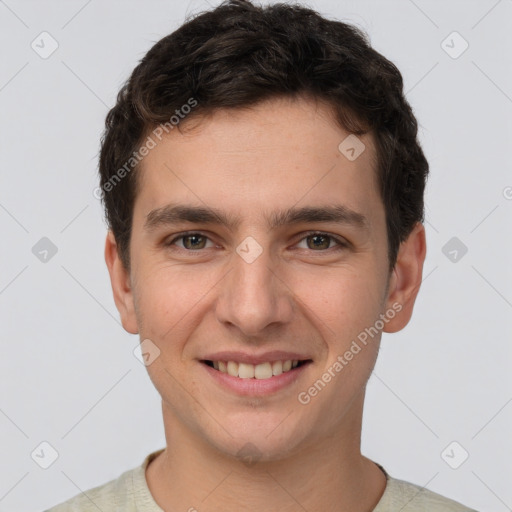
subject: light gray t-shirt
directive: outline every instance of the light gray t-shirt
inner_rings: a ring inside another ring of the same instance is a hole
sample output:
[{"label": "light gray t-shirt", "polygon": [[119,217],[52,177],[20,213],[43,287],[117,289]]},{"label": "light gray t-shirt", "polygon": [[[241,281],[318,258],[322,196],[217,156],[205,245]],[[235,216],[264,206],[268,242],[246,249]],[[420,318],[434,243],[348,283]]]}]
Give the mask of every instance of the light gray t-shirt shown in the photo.
[{"label": "light gray t-shirt", "polygon": [[[156,503],[148,487],[145,476],[145,470],[150,461],[164,450],[160,449],[148,455],[140,466],[125,472],[115,479],[105,484],[86,491],[44,512],[109,512],[164,512]],[[377,464],[386,475],[387,483],[385,490],[373,512],[477,512],[468,507],[431,491],[411,483],[393,478],[385,471],[383,467]]]}]

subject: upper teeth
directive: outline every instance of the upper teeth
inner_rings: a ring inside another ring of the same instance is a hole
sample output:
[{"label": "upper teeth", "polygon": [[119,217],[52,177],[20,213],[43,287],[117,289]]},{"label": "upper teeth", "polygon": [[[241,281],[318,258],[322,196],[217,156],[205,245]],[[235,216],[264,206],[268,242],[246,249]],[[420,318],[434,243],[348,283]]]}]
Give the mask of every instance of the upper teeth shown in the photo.
[{"label": "upper teeth", "polygon": [[298,366],[298,360],[287,360],[285,361],[264,362],[256,365],[244,363],[240,363],[233,361],[213,361],[214,368],[233,377],[246,378],[267,379],[280,374]]}]

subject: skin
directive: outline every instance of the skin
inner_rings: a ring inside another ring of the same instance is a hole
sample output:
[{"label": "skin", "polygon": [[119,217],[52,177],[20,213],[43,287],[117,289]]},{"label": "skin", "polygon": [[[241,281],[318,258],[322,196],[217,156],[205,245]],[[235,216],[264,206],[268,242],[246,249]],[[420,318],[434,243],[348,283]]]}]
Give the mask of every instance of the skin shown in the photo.
[{"label": "skin", "polygon": [[[359,136],[367,148],[355,161],[349,161],[337,148],[348,134],[336,124],[327,105],[308,99],[271,99],[249,109],[221,110],[208,117],[184,122],[143,159],[133,218],[129,272],[122,264],[112,232],[107,235],[105,254],[116,304],[125,330],[151,340],[161,353],[146,369],[161,397],[167,448],[147,467],[146,478],[154,499],[163,510],[233,511],[246,510],[312,511],[327,510],[359,512],[372,511],[385,490],[386,480],[379,468],[359,451],[365,388],[376,361],[381,335],[376,336],[305,406],[298,401],[297,394],[308,389],[349,348],[352,341],[396,303],[402,310],[384,325],[384,332],[397,332],[409,322],[421,280],[426,248],[424,227],[418,223],[400,249],[395,268],[389,273],[384,205],[377,190],[373,136]],[[259,352],[277,349],[306,353],[313,361],[290,386],[268,397],[240,396],[220,388],[207,373],[199,359],[211,350]],[[280,208],[341,204],[367,217],[367,226],[321,222],[282,226],[269,230],[264,215]],[[144,229],[147,213],[170,202],[215,208],[240,217],[240,223],[234,230],[220,225],[183,223]],[[249,265],[235,250],[250,235],[262,247],[262,254]],[[320,237],[318,248],[307,234],[310,230],[324,232],[349,244],[339,250],[335,239]],[[237,453],[250,442],[258,460],[245,464]],[[180,233],[199,230],[198,248],[182,238],[169,245]]]}]

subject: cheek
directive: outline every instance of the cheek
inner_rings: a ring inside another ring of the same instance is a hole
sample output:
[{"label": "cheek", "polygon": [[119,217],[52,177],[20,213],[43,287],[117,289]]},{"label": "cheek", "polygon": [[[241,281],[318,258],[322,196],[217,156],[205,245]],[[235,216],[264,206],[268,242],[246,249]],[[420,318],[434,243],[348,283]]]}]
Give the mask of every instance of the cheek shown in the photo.
[{"label": "cheek", "polygon": [[164,265],[153,267],[147,271],[142,270],[138,276],[136,290],[134,294],[140,333],[143,336],[168,345],[172,339],[182,339],[185,334],[193,330],[197,324],[196,319],[201,311],[208,292],[214,284],[211,273],[198,272],[197,268],[190,270]]},{"label": "cheek", "polygon": [[314,324],[318,326],[328,339],[341,343],[355,336],[366,327],[373,325],[381,310],[382,295],[384,290],[374,269],[354,268],[346,268],[327,269],[323,268],[313,269],[296,280],[296,284],[292,289],[297,297],[305,306],[304,310]]}]

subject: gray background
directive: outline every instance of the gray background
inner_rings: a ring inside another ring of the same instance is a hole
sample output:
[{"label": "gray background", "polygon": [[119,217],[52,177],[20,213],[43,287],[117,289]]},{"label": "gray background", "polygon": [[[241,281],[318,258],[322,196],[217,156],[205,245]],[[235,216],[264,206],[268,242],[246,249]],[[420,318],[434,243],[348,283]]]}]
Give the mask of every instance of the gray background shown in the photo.
[{"label": "gray background", "polygon": [[[26,1],[0,0],[0,139],[1,149],[0,226],[2,237],[0,284],[1,357],[0,424],[2,463],[0,470],[0,511],[40,511],[91,487],[100,485],[139,464],[149,452],[165,446],[160,400],[134,350],[139,340],[121,329],[103,258],[105,227],[99,202],[95,197],[97,157],[105,115],[123,81],[154,42],[178,27],[186,15],[209,7],[205,1]],[[511,376],[512,292],[512,184],[510,147],[512,102],[512,0],[448,1],[342,1],[316,0],[308,4],[325,15],[352,22],[369,32],[373,46],[397,64],[403,73],[407,95],[421,124],[421,140],[431,165],[426,218],[428,249],[423,285],[413,319],[404,332],[384,336],[379,360],[369,383],[363,430],[362,453],[383,465],[392,476],[414,482],[480,510],[512,511],[512,380]],[[31,42],[51,50],[51,39],[40,40],[46,30],[59,46],[46,60],[32,49]],[[39,466],[51,462],[51,448],[40,443],[48,442],[59,454],[48,470]],[[45,253],[46,236],[58,250]]]}]

